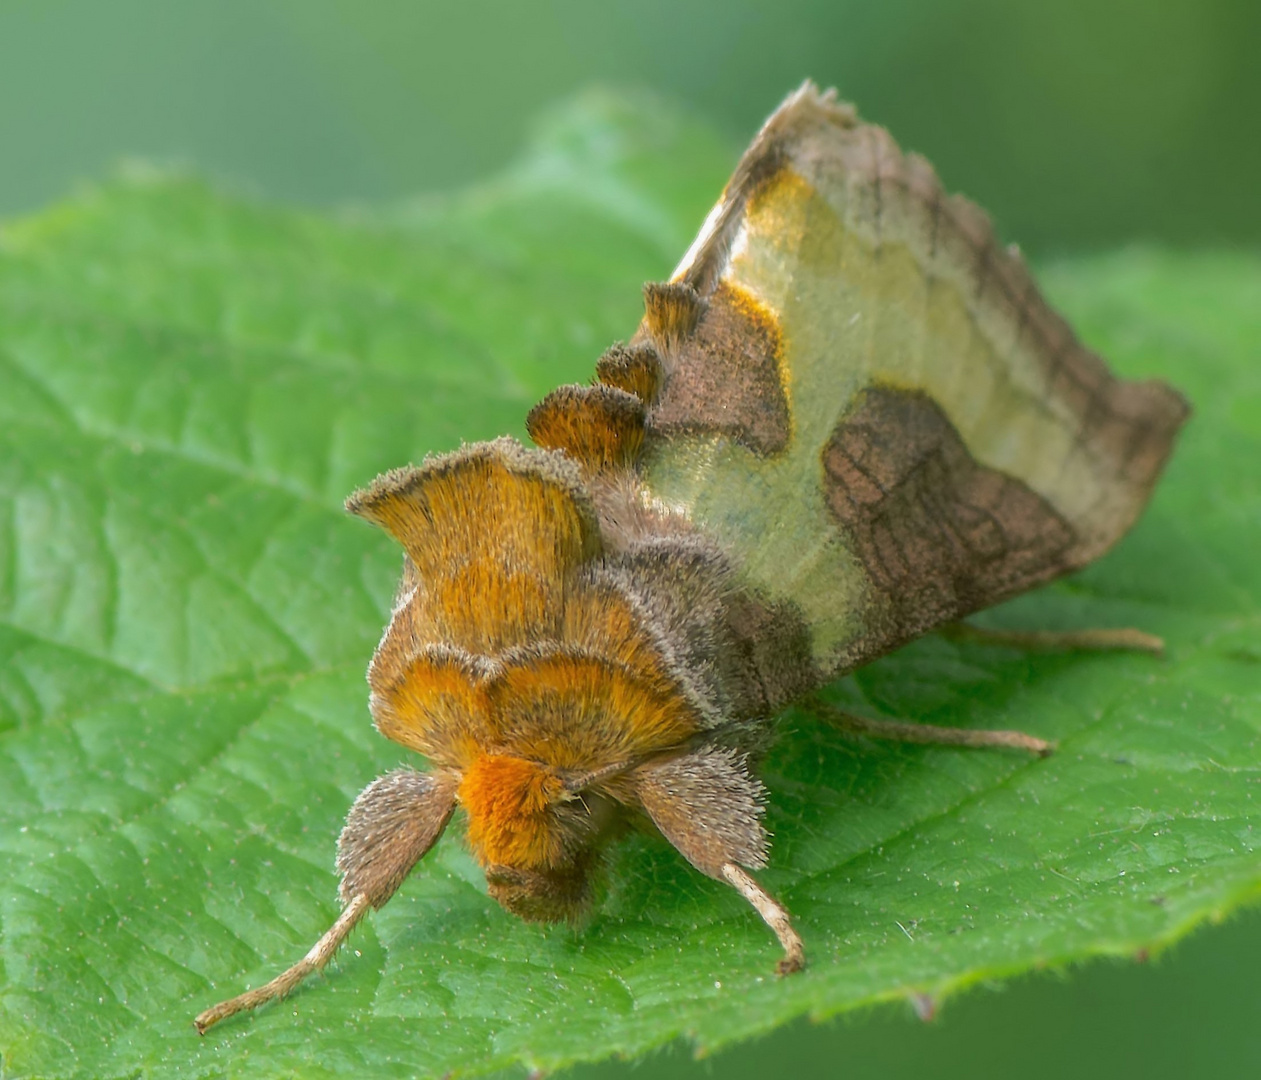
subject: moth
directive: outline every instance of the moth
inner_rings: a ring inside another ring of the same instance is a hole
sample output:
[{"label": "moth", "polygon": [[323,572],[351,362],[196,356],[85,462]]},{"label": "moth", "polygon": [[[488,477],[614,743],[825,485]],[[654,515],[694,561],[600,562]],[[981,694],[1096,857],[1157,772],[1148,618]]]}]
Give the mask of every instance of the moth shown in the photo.
[{"label": "moth", "polygon": [[[303,960],[271,982],[201,1013],[198,1030],[284,994],[326,963],[357,921],[391,897],[461,808],[471,849],[497,902],[528,921],[572,920],[588,909],[604,843],[627,817],[656,829],[700,872],[730,884],[758,911],[782,945],[781,974],[801,969],[805,951],[788,913],[752,876],[768,859],[764,790],[754,768],[779,712],[841,676],[917,637],[1096,560],[1129,529],[1146,503],[1189,408],[1166,384],[1120,381],[1044,301],[1017,250],[998,246],[986,215],[962,197],[945,195],[930,165],[808,81],[767,120],[669,281],[644,286],[644,317],[633,337],[598,358],[592,384],[563,386],[540,401],[526,421],[535,449],[501,437],[386,473],[347,500],[347,509],[384,529],[406,552],[397,602],[368,671],[371,714],[380,733],[427,758],[427,770],[399,769],[372,782],[352,805],[337,848],[342,914]],[[816,703],[819,714],[866,735],[1049,751],[1049,744],[1017,732],[975,732],[860,719]],[[1035,646],[1159,648],[1159,641],[1132,630],[1006,637]]]}]

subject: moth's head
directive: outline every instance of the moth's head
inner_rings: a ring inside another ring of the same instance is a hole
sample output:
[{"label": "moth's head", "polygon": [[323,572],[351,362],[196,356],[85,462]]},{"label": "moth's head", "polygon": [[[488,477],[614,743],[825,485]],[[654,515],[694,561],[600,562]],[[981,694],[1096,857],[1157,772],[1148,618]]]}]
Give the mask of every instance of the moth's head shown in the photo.
[{"label": "moth's head", "polygon": [[468,816],[468,841],[474,855],[485,870],[490,893],[504,908],[529,921],[561,921],[575,918],[585,912],[591,901],[591,874],[596,862],[596,841],[613,816],[613,803],[594,792],[572,790],[558,772],[541,763],[505,754],[481,754],[465,769],[457,794]]}]

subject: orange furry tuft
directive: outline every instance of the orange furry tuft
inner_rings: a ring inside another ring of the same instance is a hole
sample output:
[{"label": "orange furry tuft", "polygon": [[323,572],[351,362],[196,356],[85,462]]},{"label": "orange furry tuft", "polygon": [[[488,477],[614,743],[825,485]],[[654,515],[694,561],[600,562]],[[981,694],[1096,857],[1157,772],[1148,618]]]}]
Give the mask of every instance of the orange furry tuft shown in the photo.
[{"label": "orange furry tuft", "polygon": [[532,439],[540,446],[564,451],[591,471],[631,467],[639,455],[644,439],[644,404],[634,394],[616,387],[599,384],[593,386],[563,386],[549,394],[527,416],[527,429]]},{"label": "orange furry tuft", "polygon": [[594,769],[677,745],[699,730],[699,718],[675,687],[655,684],[601,658],[560,653],[535,658],[508,667],[490,690],[496,720],[505,733],[512,732],[511,745],[516,752],[547,760],[561,769]]},{"label": "orange furry tuft", "polygon": [[626,594],[610,584],[592,584],[568,597],[562,624],[562,640],[581,644],[589,651],[619,665],[655,686],[673,685],[671,672],[659,646],[648,633]]},{"label": "orange furry tuft", "polygon": [[488,754],[478,757],[466,771],[458,789],[458,798],[469,814],[468,841],[481,865],[504,865],[532,869],[546,869],[562,864],[565,854],[561,837],[549,822],[549,807],[564,796],[564,788],[557,776],[535,762],[509,756]]},{"label": "orange furry tuft", "polygon": [[479,739],[489,712],[489,704],[477,668],[468,657],[447,650],[431,649],[410,661],[396,680],[378,687],[375,667],[369,671],[373,686],[372,707],[379,731],[388,738],[449,766],[464,767],[479,754]]}]

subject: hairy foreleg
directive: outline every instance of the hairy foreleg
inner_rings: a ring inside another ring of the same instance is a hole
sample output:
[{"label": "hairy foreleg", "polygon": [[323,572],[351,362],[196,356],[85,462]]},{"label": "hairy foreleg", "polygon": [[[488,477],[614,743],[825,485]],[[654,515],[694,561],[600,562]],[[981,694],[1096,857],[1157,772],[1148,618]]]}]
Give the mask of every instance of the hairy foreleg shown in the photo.
[{"label": "hairy foreleg", "polygon": [[368,910],[381,907],[440,836],[454,811],[456,776],[444,772],[423,773],[404,768],[388,774],[371,783],[354,802],[339,840],[337,866],[343,876],[340,888],[343,912],[303,959],[266,984],[219,1003],[199,1014],[193,1021],[200,1034],[226,1018],[287,995],[308,976],[322,969]]},{"label": "hairy foreleg", "polygon": [[647,764],[632,774],[637,800],[669,842],[699,871],[731,885],[749,902],[775,934],[785,953],[775,969],[781,976],[801,970],[805,963],[803,942],[792,926],[787,910],[755,881],[745,868],[760,868],[766,864],[768,837],[760,821],[765,799],[760,783],[748,772],[744,758],[734,751],[711,746],[682,756]]}]

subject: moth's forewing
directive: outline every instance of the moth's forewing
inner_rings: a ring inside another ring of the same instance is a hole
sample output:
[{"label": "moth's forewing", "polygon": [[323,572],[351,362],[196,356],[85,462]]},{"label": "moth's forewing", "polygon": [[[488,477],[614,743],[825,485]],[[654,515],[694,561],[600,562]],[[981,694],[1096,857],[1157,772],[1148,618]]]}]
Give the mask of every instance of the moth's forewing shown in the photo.
[{"label": "moth's forewing", "polygon": [[958,196],[945,196],[930,166],[807,84],[771,117],[673,278],[674,290],[694,289],[698,300],[691,333],[665,332],[681,321],[649,310],[639,338],[656,342],[666,370],[663,389],[649,414],[641,473],[651,499],[685,514],[734,556],[746,583],[769,598],[795,602],[809,626],[815,661],[824,673],[840,673],[920,633],[1083,565],[1100,555],[1126,531],[1144,506],[1188,407],[1164,384],[1119,381],[1044,302],[1017,252],[998,247],[985,214]]}]

